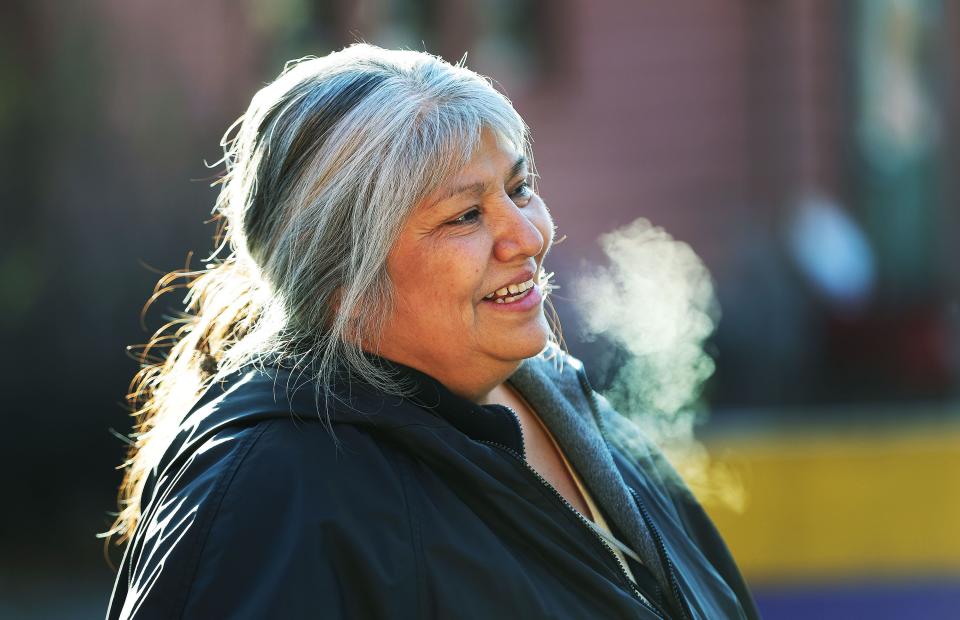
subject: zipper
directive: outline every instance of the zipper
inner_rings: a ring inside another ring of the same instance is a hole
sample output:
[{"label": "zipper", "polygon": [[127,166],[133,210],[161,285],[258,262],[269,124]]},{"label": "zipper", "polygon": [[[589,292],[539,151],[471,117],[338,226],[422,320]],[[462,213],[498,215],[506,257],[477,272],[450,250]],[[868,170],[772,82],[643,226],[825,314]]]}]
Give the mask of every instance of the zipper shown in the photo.
[{"label": "zipper", "polygon": [[[680,589],[674,566],[666,552],[666,548],[662,536],[650,517],[644,504],[635,489],[628,485],[630,491],[645,523],[653,536],[661,559],[666,567],[671,588],[685,620],[690,620],[691,614],[688,605]],[[576,372],[582,388],[589,397],[589,402],[597,423],[605,442],[608,441],[597,403],[596,394],[589,382],[584,369],[581,365]]]},{"label": "zipper", "polygon": [[[660,611],[635,585],[623,564],[613,549],[594,529],[583,515],[573,507],[570,503],[557,489],[529,464],[523,455],[518,453],[510,447],[497,442],[482,439],[480,442],[500,449],[510,455],[523,464],[524,468],[534,475],[540,483],[551,491],[556,498],[560,500],[565,507],[576,516],[581,523],[614,559],[618,567],[623,582],[627,584],[631,592],[643,606],[647,608],[659,618],[666,620],[667,616]],[[510,406],[500,405],[510,412],[519,430],[523,452],[525,453],[525,440],[522,425],[516,412]]]},{"label": "zipper", "polygon": [[667,569],[668,576],[672,590],[678,602],[684,618],[688,620],[691,616],[686,601],[681,592],[673,564],[666,552],[666,548],[662,536],[650,517],[644,504],[640,499],[636,490],[632,487],[628,486],[640,511],[646,525],[653,535],[661,558]]}]

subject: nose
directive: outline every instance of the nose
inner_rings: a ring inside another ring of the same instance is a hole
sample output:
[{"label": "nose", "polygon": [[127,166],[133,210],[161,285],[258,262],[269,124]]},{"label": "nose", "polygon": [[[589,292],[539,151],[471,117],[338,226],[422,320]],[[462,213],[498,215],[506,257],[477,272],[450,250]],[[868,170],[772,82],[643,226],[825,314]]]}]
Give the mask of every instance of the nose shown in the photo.
[{"label": "nose", "polygon": [[500,262],[511,262],[519,258],[524,259],[537,256],[543,251],[545,242],[544,234],[536,224],[534,220],[536,216],[536,209],[530,204],[524,207],[519,207],[511,200],[507,198],[503,205],[503,215],[498,220],[498,228],[494,246],[494,255]]}]

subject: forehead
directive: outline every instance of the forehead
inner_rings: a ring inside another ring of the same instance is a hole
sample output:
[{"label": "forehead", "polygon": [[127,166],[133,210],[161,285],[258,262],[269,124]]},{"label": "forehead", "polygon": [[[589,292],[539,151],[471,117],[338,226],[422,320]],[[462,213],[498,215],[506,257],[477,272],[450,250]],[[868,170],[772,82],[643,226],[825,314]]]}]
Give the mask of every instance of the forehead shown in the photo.
[{"label": "forehead", "polygon": [[499,138],[492,132],[486,129],[465,166],[451,175],[426,197],[424,204],[429,207],[461,194],[481,194],[500,183],[505,183],[525,170],[528,165],[527,157],[510,140]]}]

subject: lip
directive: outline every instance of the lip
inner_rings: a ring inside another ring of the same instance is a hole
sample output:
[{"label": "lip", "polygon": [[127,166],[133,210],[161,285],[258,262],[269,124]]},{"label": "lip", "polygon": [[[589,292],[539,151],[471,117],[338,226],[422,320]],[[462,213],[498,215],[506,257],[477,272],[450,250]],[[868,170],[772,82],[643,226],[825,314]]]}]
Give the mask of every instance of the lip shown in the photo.
[{"label": "lip", "polygon": [[511,284],[518,284],[530,280],[536,274],[536,270],[530,269],[526,269],[514,275],[513,278],[503,283],[487,293],[488,294],[494,293],[495,291],[506,287]]},{"label": "lip", "polygon": [[481,304],[488,306],[492,309],[499,312],[524,312],[540,306],[543,299],[541,289],[539,284],[535,284],[533,288],[529,289],[523,297],[515,302],[498,304],[493,300],[482,300]]}]

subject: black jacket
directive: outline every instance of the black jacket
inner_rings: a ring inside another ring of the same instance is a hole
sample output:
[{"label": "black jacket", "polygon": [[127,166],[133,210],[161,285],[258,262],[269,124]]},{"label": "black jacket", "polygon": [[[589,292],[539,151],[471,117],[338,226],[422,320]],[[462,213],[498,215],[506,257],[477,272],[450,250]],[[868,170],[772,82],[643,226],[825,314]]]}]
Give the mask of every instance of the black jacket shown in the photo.
[{"label": "black jacket", "polygon": [[578,360],[567,357],[562,365],[540,358],[527,360],[509,381],[532,404],[586,484],[616,536],[638,552],[644,562],[627,561],[639,585],[634,588],[614,553],[565,499],[525,463],[522,432],[515,414],[504,406],[475,404],[455,395],[431,377],[410,368],[386,363],[417,390],[411,398],[389,397],[361,383],[352,383],[329,408],[336,444],[319,420],[314,386],[281,369],[247,370],[210,389],[185,419],[144,489],[142,519],[123,558],[107,618],[756,618],[757,612],[737,568],[710,520],[657,451],[624,442],[636,429],[590,389]]}]

